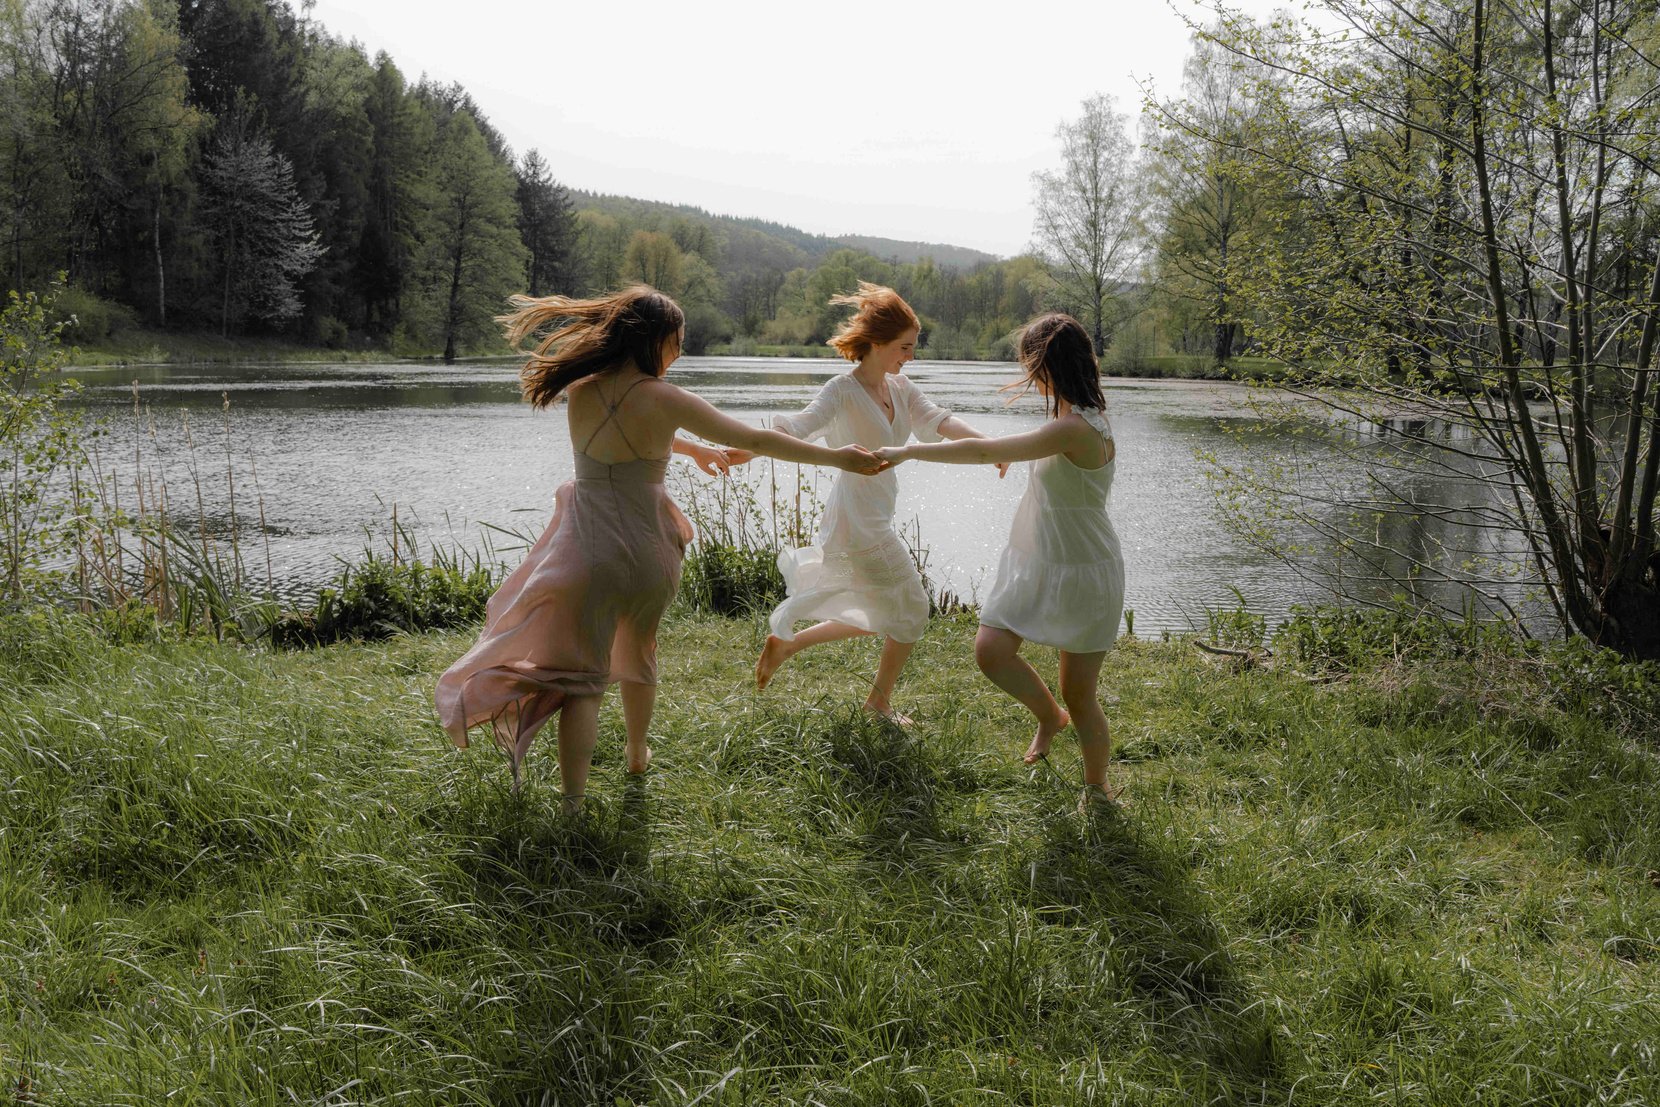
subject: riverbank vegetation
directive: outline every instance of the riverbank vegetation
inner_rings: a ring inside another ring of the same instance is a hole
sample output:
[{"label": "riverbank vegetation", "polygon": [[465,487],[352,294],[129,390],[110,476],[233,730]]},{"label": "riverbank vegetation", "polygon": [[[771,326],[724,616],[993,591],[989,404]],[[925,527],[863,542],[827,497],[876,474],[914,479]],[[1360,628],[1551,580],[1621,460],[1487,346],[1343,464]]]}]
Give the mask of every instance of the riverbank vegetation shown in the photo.
[{"label": "riverbank vegetation", "polygon": [[1494,650],[1477,635],[1399,617],[1311,617],[1276,641],[1273,661],[1210,657],[1184,642],[1124,642],[1104,671],[1128,809],[1077,811],[1079,763],[1068,741],[1035,770],[1022,766],[1023,716],[973,671],[970,621],[936,620],[899,690],[918,724],[905,733],[851,712],[869,643],[841,643],[793,661],[764,696],[747,689],[760,624],[687,614],[671,617],[662,640],[664,686],[649,776],[625,777],[617,710],[607,710],[587,817],[559,818],[551,740],[533,749],[524,795],[509,795],[504,761],[487,747],[453,751],[431,717],[432,679],[471,642],[471,629],[287,654],[190,639],[114,647],[78,617],[39,612],[0,619],[0,1085],[19,1101],[45,1103],[258,1102],[288,1099],[470,1103],[1240,1102],[1641,1103],[1658,1098],[1654,990],[1660,982],[1660,811],[1651,679],[1602,653]]}]

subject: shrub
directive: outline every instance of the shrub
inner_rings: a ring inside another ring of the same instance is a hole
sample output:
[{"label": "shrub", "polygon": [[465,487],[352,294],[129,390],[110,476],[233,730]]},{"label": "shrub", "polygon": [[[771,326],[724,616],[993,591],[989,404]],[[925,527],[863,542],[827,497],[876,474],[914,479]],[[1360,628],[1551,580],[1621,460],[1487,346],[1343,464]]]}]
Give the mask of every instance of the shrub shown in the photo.
[{"label": "shrub", "polygon": [[62,324],[61,338],[69,344],[88,344],[101,342],[136,328],[139,321],[132,309],[122,304],[103,299],[90,292],[75,286],[67,286],[57,293],[50,312],[53,321]]},{"label": "shrub", "polygon": [[333,586],[322,589],[310,611],[284,613],[272,623],[269,634],[274,644],[281,648],[302,648],[324,645],[348,639],[381,640],[398,634],[461,626],[481,620],[498,580],[495,571],[479,562],[438,558],[434,564],[385,558],[371,553],[361,564],[345,566]]},{"label": "shrub", "polygon": [[699,542],[687,550],[678,600],[691,610],[727,616],[744,616],[771,608],[783,599],[786,591],[784,579],[776,564],[777,550],[755,546],[738,546]]}]

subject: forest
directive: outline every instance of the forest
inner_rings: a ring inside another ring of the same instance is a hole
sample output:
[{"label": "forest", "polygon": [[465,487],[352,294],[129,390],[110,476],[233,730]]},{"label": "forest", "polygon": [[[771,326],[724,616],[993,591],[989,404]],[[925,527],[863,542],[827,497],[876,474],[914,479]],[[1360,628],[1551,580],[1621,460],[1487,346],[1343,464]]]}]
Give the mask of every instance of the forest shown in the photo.
[{"label": "forest", "polygon": [[[560,182],[557,148],[513,150],[467,89],[413,76],[385,53],[373,57],[281,0],[7,0],[0,10],[0,89],[4,114],[0,161],[0,244],[9,288],[40,291],[60,277],[67,282],[58,301],[70,341],[93,349],[128,331],[278,338],[303,346],[418,356],[503,352],[490,320],[511,292],[582,294],[641,280],[677,295],[689,310],[689,349],[738,353],[798,352],[821,346],[834,320],[825,300],[862,277],[897,287],[924,316],[926,350],[936,358],[1008,357],[1012,332],[1037,309],[1073,305],[1060,257],[1040,247],[1012,260],[952,245],[812,234],[788,226],[672,204],[577,192]],[[1123,251],[1105,277],[1112,324],[1141,320],[1121,354],[1208,353],[1210,323],[1179,294],[1151,304],[1143,199],[1114,198],[1136,228],[1136,249]],[[1122,142],[1126,117],[1112,118]]]}]

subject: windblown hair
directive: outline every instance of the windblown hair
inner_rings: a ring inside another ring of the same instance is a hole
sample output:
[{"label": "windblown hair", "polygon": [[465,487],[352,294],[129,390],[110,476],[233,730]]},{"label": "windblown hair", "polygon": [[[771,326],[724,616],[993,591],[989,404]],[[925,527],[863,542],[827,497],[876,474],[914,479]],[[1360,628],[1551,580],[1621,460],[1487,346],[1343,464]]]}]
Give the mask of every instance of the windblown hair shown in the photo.
[{"label": "windblown hair", "polygon": [[539,298],[517,295],[510,298],[513,311],[495,319],[503,325],[509,343],[518,349],[527,338],[542,336],[520,374],[522,395],[537,409],[551,405],[571,383],[629,362],[645,374],[661,377],[666,368],[661,359],[664,340],[678,335],[685,322],[684,312],[673,299],[647,286],[637,285],[600,297],[584,300],[558,295]]},{"label": "windblown hair", "polygon": [[1018,346],[1018,358],[1026,377],[1009,387],[1029,388],[1041,382],[1048,392],[1047,403],[1051,416],[1058,414],[1061,399],[1073,407],[1104,408],[1105,400],[1100,381],[1100,370],[1089,335],[1076,319],[1063,313],[1049,313],[1031,321],[1022,331]]},{"label": "windblown hair", "polygon": [[920,329],[919,320],[908,304],[891,288],[860,281],[856,293],[833,296],[828,303],[835,305],[851,305],[857,309],[854,315],[844,322],[828,342],[847,360],[856,362],[868,355],[874,346],[891,342],[912,328]]}]

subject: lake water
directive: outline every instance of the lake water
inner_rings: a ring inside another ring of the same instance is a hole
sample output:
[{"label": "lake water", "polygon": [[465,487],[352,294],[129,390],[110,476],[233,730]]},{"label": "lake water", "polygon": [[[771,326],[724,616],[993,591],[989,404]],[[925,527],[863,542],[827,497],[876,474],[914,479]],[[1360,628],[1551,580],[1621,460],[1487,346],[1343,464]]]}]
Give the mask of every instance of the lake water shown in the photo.
[{"label": "lake water", "polygon": [[[393,513],[423,543],[512,546],[490,527],[519,533],[541,529],[555,488],[573,474],[572,452],[563,408],[538,413],[518,399],[516,361],[455,364],[155,366],[76,370],[89,404],[110,422],[98,448],[102,466],[120,478],[129,505],[135,467],[167,482],[173,513],[195,523],[198,484],[210,525],[224,530],[229,516],[224,397],[229,396],[229,449],[239,520],[254,525],[263,506],[271,570],[279,590],[292,593],[325,581],[367,546],[386,548]],[[1221,525],[1198,451],[1214,451],[1223,461],[1276,446],[1257,440],[1247,447],[1234,432],[1255,419],[1241,404],[1244,387],[1217,382],[1112,380],[1106,386],[1119,456],[1111,513],[1124,545],[1128,600],[1140,632],[1202,625],[1206,607],[1246,606],[1275,618],[1293,603],[1329,598],[1325,590],[1230,536]],[[992,468],[909,464],[900,469],[899,521],[917,523],[935,582],[971,598],[987,589],[1026,478],[1021,466],[1000,482]],[[672,366],[668,377],[741,419],[758,423],[769,413],[801,409],[842,363],[827,360],[685,357]],[[996,389],[1017,375],[1012,364],[916,362],[906,370],[933,400],[990,434],[1034,427],[1044,416],[1036,398],[1009,399]],[[671,480],[683,496],[716,483],[677,458]],[[257,535],[243,539],[243,554],[257,580],[264,580],[268,547]],[[748,466],[748,479],[793,486],[795,466]],[[1446,541],[1444,518],[1440,533],[1404,534],[1407,545]],[[1459,489],[1438,486],[1435,503],[1457,501]],[[133,417],[132,382],[137,379],[143,416]],[[186,416],[195,452],[185,445]]]}]

